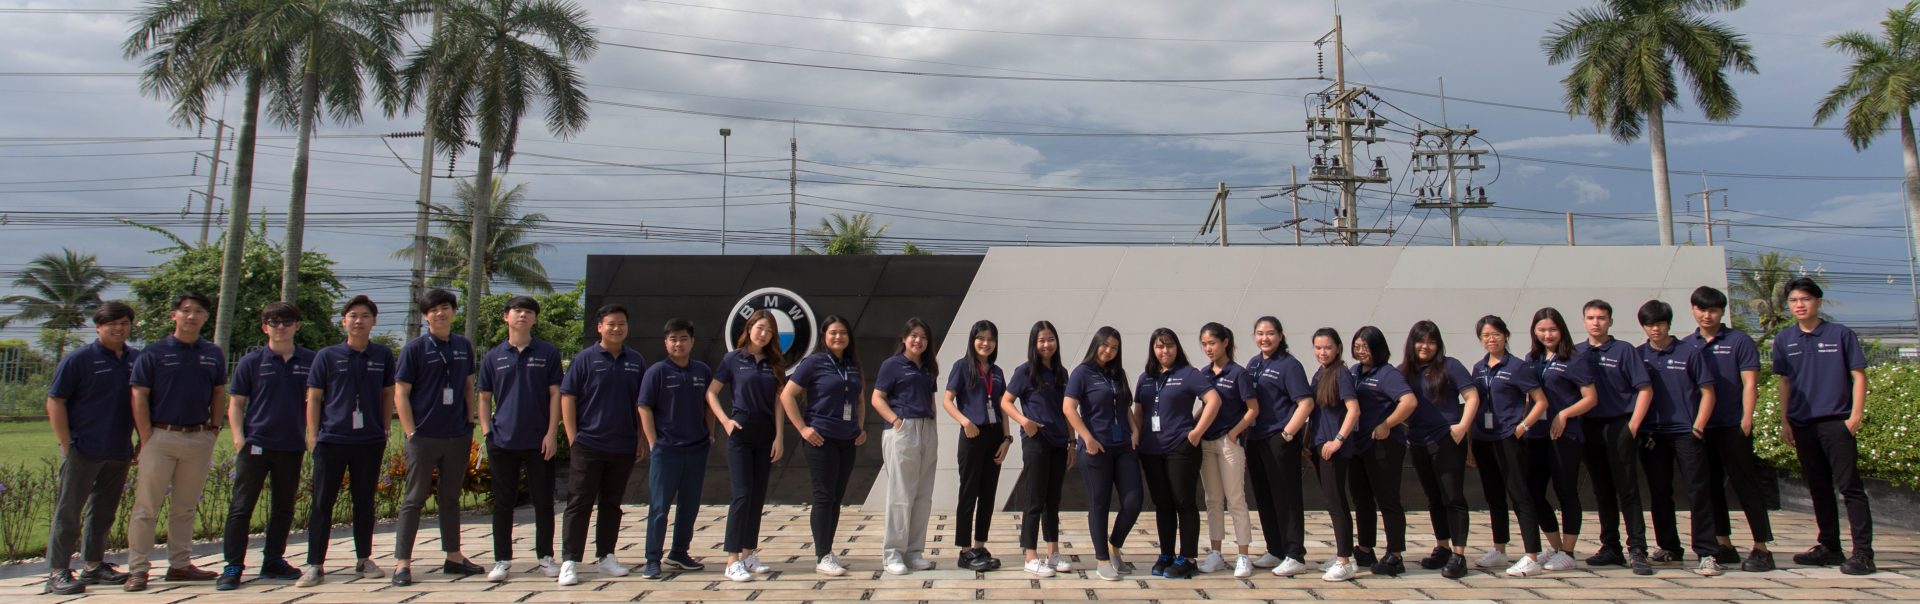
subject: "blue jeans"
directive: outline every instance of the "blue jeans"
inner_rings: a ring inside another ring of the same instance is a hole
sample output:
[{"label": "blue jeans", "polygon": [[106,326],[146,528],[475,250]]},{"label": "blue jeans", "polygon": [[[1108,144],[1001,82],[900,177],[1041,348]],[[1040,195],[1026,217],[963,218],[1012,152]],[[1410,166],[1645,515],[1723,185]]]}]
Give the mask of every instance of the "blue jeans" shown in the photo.
[{"label": "blue jeans", "polygon": [[667,515],[670,507],[678,508],[674,520],[674,536],[672,552],[685,554],[690,547],[705,475],[708,448],[704,446],[688,451],[670,451],[655,447],[651,453],[651,462],[648,476],[649,506],[647,519],[646,558],[647,562],[658,562],[663,558]]}]

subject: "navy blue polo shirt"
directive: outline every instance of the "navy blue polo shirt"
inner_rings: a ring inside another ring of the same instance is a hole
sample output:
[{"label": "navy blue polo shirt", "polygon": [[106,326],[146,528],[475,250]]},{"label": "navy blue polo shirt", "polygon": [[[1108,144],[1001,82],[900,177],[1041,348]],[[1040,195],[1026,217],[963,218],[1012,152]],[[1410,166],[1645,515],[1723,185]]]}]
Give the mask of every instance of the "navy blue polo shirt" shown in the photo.
[{"label": "navy blue polo shirt", "polygon": [[[902,355],[894,355],[884,360],[877,374],[874,390],[883,393],[889,406],[899,419],[917,419],[933,417],[933,402],[934,386],[933,377],[920,365],[909,361]],[[890,423],[886,428],[891,429]]]},{"label": "navy blue polo shirt", "polygon": [[642,390],[642,381],[647,362],[637,350],[623,345],[617,357],[608,353],[598,342],[576,354],[563,375],[559,391],[575,398],[576,433],[574,445],[604,453],[629,454],[637,450],[639,445],[638,418],[635,406]]},{"label": "navy blue polo shirt", "polygon": [[131,438],[134,429],[131,408],[131,367],[140,355],[140,351],[124,345],[121,353],[117,354],[97,341],[68,354],[57,366],[48,391],[49,398],[62,399],[66,407],[72,450],[85,458],[101,460],[127,460],[133,457]]},{"label": "navy blue polo shirt", "polygon": [[1131,431],[1127,410],[1120,399],[1120,383],[1102,372],[1099,367],[1083,363],[1072,370],[1063,396],[1080,402],[1077,408],[1085,426],[1105,449],[1127,450],[1132,448]]},{"label": "navy blue polo shirt", "polygon": [[[1527,359],[1549,405],[1549,410],[1536,425],[1530,426],[1526,439],[1547,439],[1551,437],[1551,421],[1554,416],[1578,403],[1581,398],[1581,387],[1593,385],[1592,364],[1585,359],[1583,353],[1576,352],[1571,357],[1548,360],[1531,356]],[[1575,442],[1583,442],[1583,424],[1575,418],[1571,418],[1566,424],[1561,438]]]},{"label": "navy blue polo shirt", "polygon": [[396,380],[412,385],[408,403],[414,419],[415,435],[433,438],[453,438],[471,435],[473,428],[466,404],[468,378],[473,375],[474,354],[471,343],[462,335],[453,335],[443,342],[429,333],[420,336],[407,343],[398,354]]},{"label": "navy blue polo shirt", "polygon": [[[1332,372],[1340,399],[1332,404],[1316,404],[1311,416],[1316,447],[1335,440],[1339,434],[1347,415],[1346,400],[1357,400],[1358,395],[1352,373],[1343,370]],[[1357,428],[1343,443],[1336,455],[1343,458],[1356,457],[1367,449],[1372,438]],[[1321,374],[1316,372],[1310,387],[1317,393]]]},{"label": "navy blue polo shirt", "polygon": [[1246,400],[1257,399],[1255,382],[1241,365],[1230,360],[1221,371],[1215,372],[1211,363],[1207,364],[1201,371],[1209,378],[1221,400],[1221,404],[1215,420],[1209,427],[1203,438],[1208,441],[1225,437],[1243,418],[1247,411]]},{"label": "navy blue polo shirt", "polygon": [[243,356],[234,368],[228,394],[247,398],[244,413],[244,436],[247,445],[269,451],[288,452],[305,451],[305,429],[306,391],[311,366],[316,356],[314,351],[297,346],[286,359],[265,346]]},{"label": "navy blue polo shirt", "polygon": [[[389,417],[385,414],[383,390],[393,386],[396,380],[394,355],[385,345],[369,342],[364,350],[356,351],[344,343],[332,345],[317,352],[310,367],[307,386],[323,390],[317,441],[333,444],[385,444]],[[355,420],[357,412],[359,419],[357,427]]]},{"label": "navy blue polo shirt", "polygon": [[[1203,396],[1214,388],[1213,380],[1205,373],[1190,365],[1183,365],[1156,375],[1142,372],[1135,390],[1135,404],[1141,407],[1144,433],[1142,437],[1140,453],[1162,455],[1172,453],[1196,426],[1199,412],[1198,405],[1203,404]],[[1159,425],[1155,429],[1156,417]]]},{"label": "navy blue polo shirt", "polygon": [[789,379],[805,391],[805,424],[815,429],[822,437],[837,440],[851,440],[864,430],[858,423],[863,379],[860,369],[851,358],[837,358],[829,351],[821,351],[803,358],[794,369]]},{"label": "navy blue polo shirt", "polygon": [[1825,419],[1850,417],[1853,409],[1853,383],[1852,370],[1865,370],[1867,363],[1857,335],[1846,326],[1823,320],[1810,332],[1804,331],[1796,324],[1789,325],[1776,335],[1772,351],[1773,373],[1789,378],[1790,392],[1786,403],[1789,420],[1799,426]]},{"label": "navy blue polo shirt", "polygon": [[209,424],[212,419],[212,402],[215,389],[223,387],[227,380],[225,358],[219,347],[204,339],[197,339],[189,345],[170,335],[162,340],[147,347],[133,364],[131,382],[133,386],[149,388],[150,421],[154,423],[189,426]]},{"label": "navy blue polo shirt", "polygon": [[1473,372],[1474,379],[1479,389],[1480,405],[1479,412],[1480,418],[1474,422],[1473,435],[1474,440],[1491,442],[1512,438],[1514,431],[1530,411],[1531,403],[1530,394],[1541,387],[1531,366],[1523,360],[1507,352],[1497,366],[1490,367],[1489,359],[1485,357],[1474,365]]},{"label": "navy blue polo shirt", "polygon": [[955,393],[956,406],[968,420],[977,426],[1001,423],[1001,412],[998,408],[998,400],[1007,390],[1003,372],[998,366],[988,365],[988,378],[970,377],[968,358],[962,357],[954,363],[948,379],[946,389]]},{"label": "navy blue polo shirt", "polygon": [[1447,384],[1437,384],[1430,388],[1423,373],[1412,377],[1409,386],[1416,398],[1417,406],[1406,422],[1409,441],[1416,444],[1427,445],[1438,443],[1445,439],[1450,442],[1452,428],[1458,424],[1465,410],[1460,395],[1461,390],[1475,387],[1472,375],[1464,365],[1454,358],[1447,357],[1442,360],[1442,371]]},{"label": "navy blue polo shirt", "polygon": [[1022,430],[1023,438],[1037,438],[1054,447],[1067,447],[1073,436],[1072,429],[1064,417],[1065,373],[1058,370],[1036,372],[1031,364],[1022,364],[1016,368],[1007,385],[1007,390],[1020,402],[1020,412],[1031,421],[1041,424],[1042,428],[1032,437],[1025,437]]},{"label": "navy blue polo shirt", "polygon": [[1673,339],[1665,350],[1654,349],[1650,343],[1639,346],[1638,351],[1652,381],[1654,397],[1641,432],[1659,434],[1684,434],[1691,433],[1701,403],[1701,388],[1714,386],[1714,372],[1700,349],[1682,340]]},{"label": "navy blue polo shirt", "polygon": [[555,347],[534,337],[525,348],[516,350],[508,341],[501,342],[483,357],[477,379],[477,391],[493,394],[493,408],[482,411],[490,413],[492,429],[487,438],[490,446],[506,450],[536,450],[541,447],[552,418],[551,389],[563,381],[562,359]]},{"label": "navy blue polo shirt", "polygon": [[1615,338],[1610,338],[1604,345],[1594,346],[1584,341],[1575,345],[1576,352],[1588,359],[1597,395],[1596,406],[1582,417],[1597,419],[1608,419],[1631,415],[1634,411],[1637,401],[1639,389],[1651,383],[1644,364],[1639,359],[1637,349],[1632,345]]},{"label": "navy blue polo shirt", "polygon": [[1302,364],[1290,354],[1283,354],[1276,358],[1269,359],[1262,353],[1251,357],[1246,365],[1247,377],[1251,380],[1256,397],[1261,408],[1254,425],[1247,434],[1249,440],[1266,439],[1282,432],[1298,408],[1298,400],[1311,399],[1313,395]]},{"label": "navy blue polo shirt", "polygon": [[714,375],[711,369],[702,362],[690,360],[684,367],[669,360],[649,366],[641,384],[638,405],[652,410],[655,427],[655,445],[663,450],[682,452],[703,449],[711,442],[711,432],[706,420],[709,410],[706,400],[706,394]]},{"label": "navy blue polo shirt", "polygon": [[754,425],[771,426],[773,422],[778,382],[770,357],[758,359],[744,350],[734,350],[723,357],[713,379],[730,387],[732,418],[746,426]]},{"label": "navy blue polo shirt", "polygon": [[1738,427],[1745,413],[1743,383],[1741,377],[1743,371],[1760,371],[1757,345],[1749,335],[1740,330],[1722,325],[1715,339],[1708,340],[1697,330],[1682,340],[1702,350],[1711,367],[1715,382],[1715,404],[1707,424],[1707,428]]},{"label": "navy blue polo shirt", "polygon": [[[1371,440],[1373,431],[1387,419],[1398,406],[1400,398],[1413,392],[1399,370],[1391,365],[1380,365],[1366,370],[1360,363],[1348,366],[1354,376],[1361,413],[1358,430]],[[1389,439],[1401,442],[1406,442],[1408,431],[1404,422],[1390,431]]]}]

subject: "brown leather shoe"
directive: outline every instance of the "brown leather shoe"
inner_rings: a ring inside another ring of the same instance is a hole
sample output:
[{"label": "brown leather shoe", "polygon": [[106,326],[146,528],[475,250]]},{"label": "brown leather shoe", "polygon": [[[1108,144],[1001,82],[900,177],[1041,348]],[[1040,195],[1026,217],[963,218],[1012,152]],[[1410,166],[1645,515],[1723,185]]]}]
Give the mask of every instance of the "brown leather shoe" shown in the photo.
[{"label": "brown leather shoe", "polygon": [[217,578],[218,573],[189,565],[182,567],[169,567],[165,575],[165,579],[170,582],[191,581],[209,581]]},{"label": "brown leather shoe", "polygon": [[145,591],[148,585],[149,577],[146,571],[129,572],[127,579],[123,585],[124,591],[131,592],[136,592]]}]

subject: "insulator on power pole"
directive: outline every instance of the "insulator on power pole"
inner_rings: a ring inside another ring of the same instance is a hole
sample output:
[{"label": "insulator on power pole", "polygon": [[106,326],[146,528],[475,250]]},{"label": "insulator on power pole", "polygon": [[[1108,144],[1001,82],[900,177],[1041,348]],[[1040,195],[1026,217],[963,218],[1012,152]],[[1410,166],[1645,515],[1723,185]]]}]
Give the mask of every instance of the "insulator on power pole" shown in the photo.
[{"label": "insulator on power pole", "polygon": [[199,156],[196,154],[193,158],[192,169],[189,175],[197,176],[198,162]]}]

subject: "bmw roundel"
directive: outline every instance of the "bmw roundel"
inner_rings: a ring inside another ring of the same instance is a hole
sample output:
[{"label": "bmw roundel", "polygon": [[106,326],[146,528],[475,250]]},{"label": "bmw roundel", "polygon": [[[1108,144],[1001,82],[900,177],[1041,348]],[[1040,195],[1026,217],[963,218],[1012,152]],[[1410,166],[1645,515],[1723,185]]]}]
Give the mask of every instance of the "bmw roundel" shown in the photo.
[{"label": "bmw roundel", "polygon": [[732,351],[747,327],[746,319],[756,311],[765,310],[772,314],[778,328],[778,344],[784,357],[792,362],[811,353],[815,345],[817,329],[813,312],[803,298],[791,291],[781,288],[769,287],[756,290],[744,296],[734,306],[727,319],[725,343],[728,351]]}]

